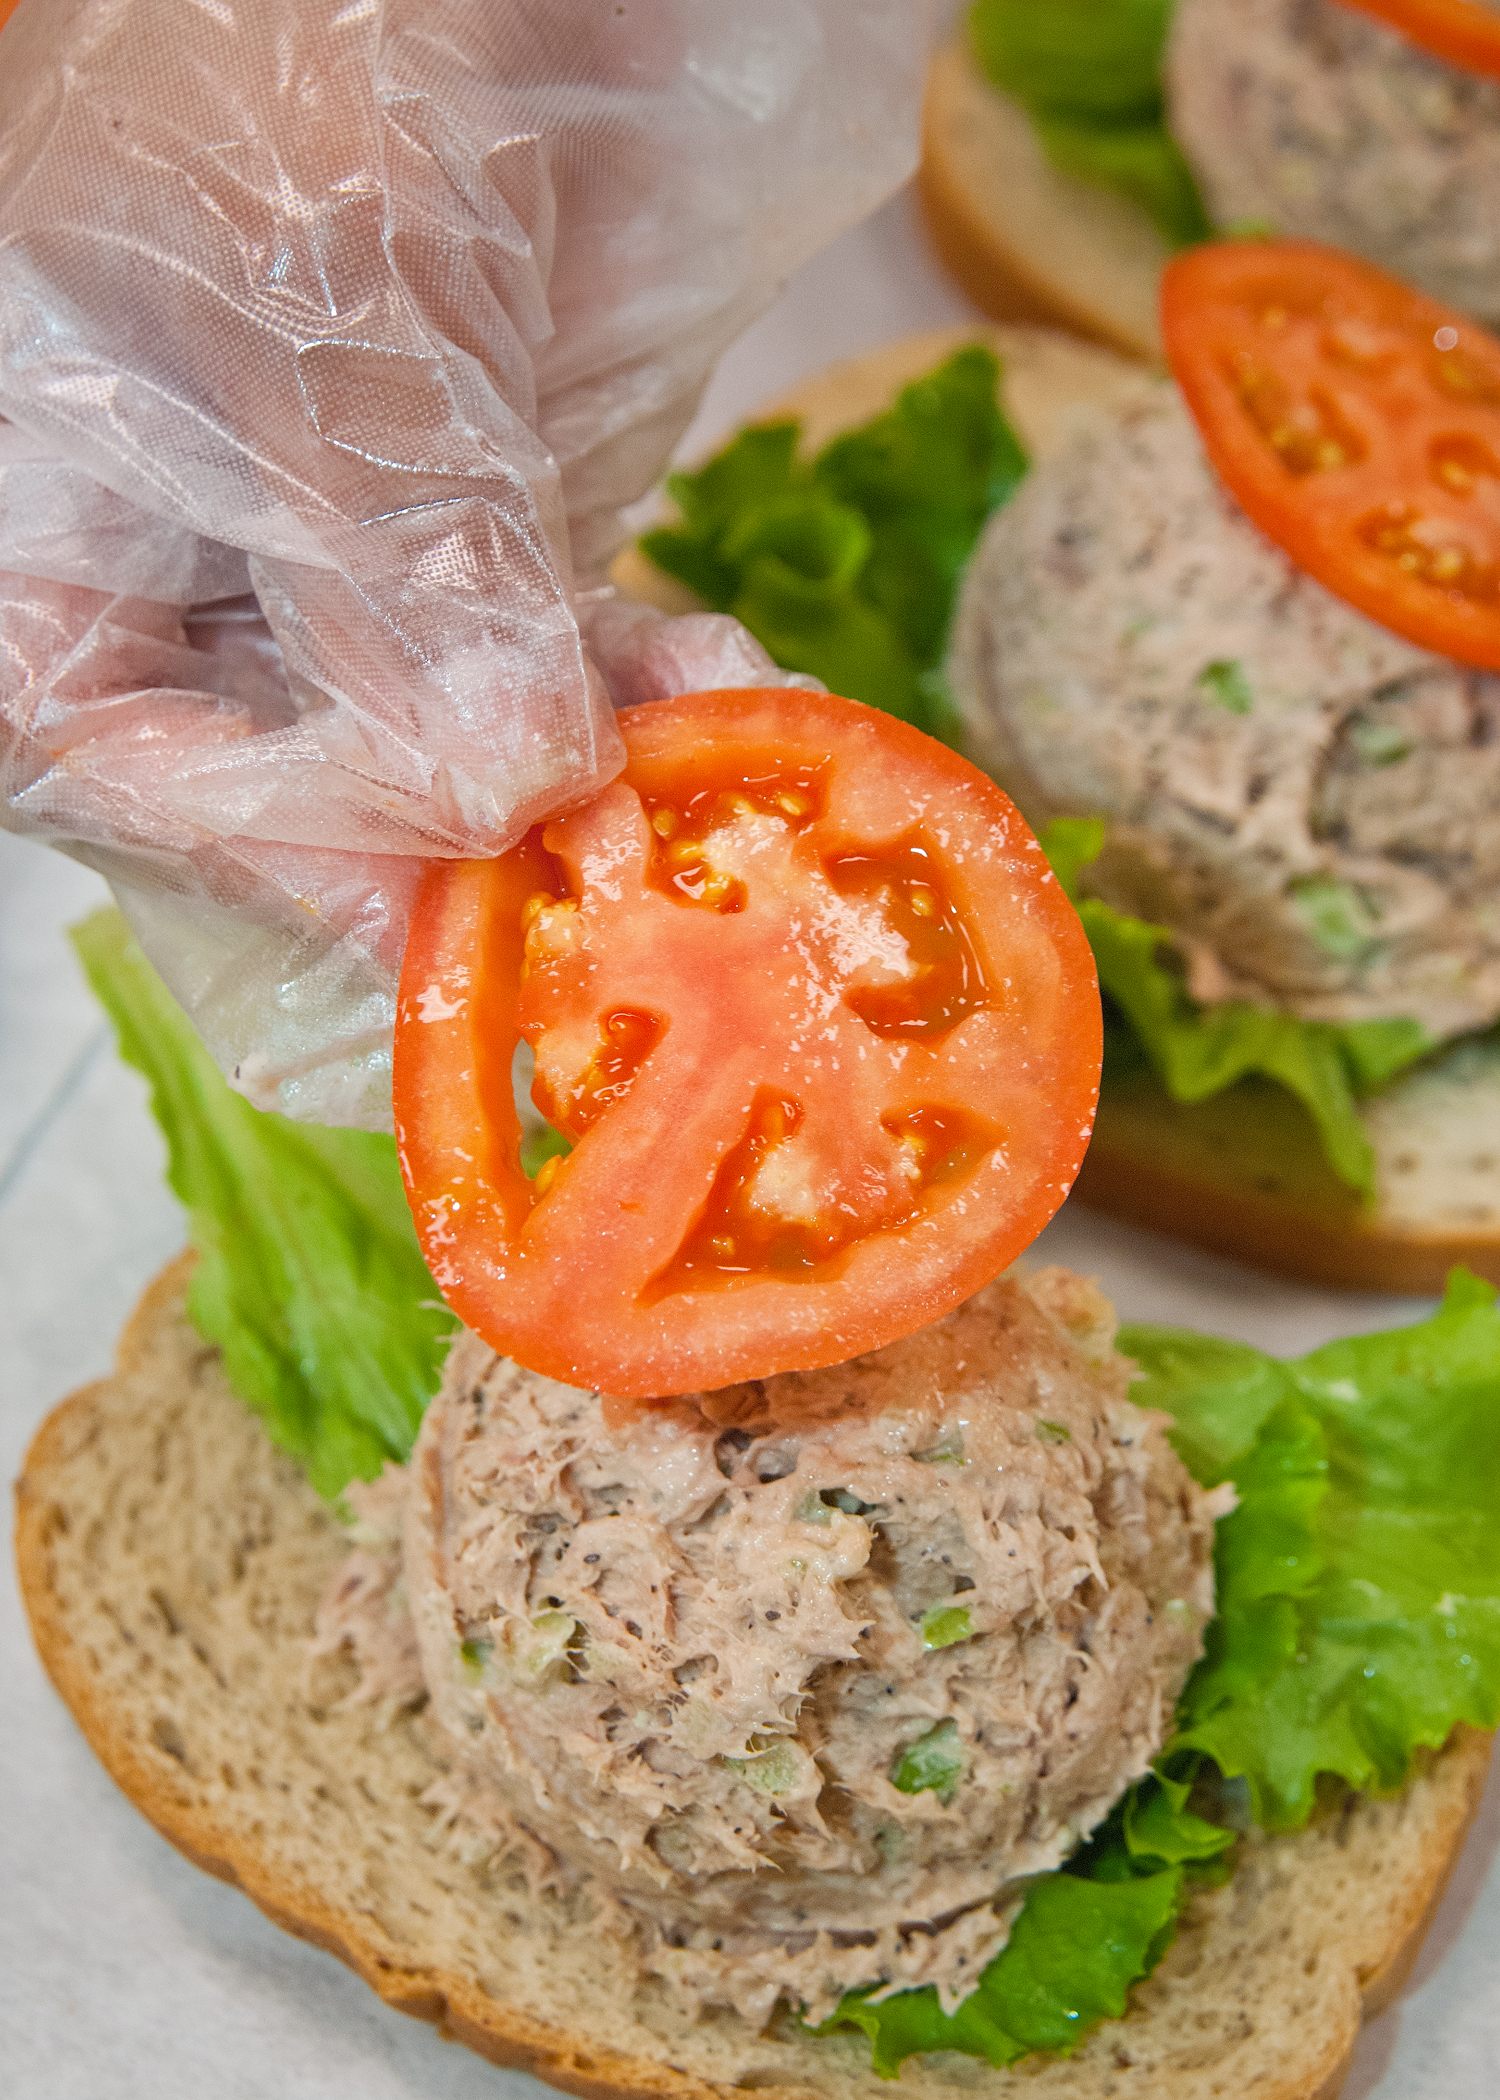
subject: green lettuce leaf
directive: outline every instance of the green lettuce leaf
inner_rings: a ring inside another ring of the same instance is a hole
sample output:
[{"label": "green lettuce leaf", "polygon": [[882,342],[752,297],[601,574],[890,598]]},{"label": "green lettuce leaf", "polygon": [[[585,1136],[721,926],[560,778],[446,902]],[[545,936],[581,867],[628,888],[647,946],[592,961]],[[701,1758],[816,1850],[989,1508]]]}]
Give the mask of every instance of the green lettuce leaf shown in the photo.
[{"label": "green lettuce leaf", "polygon": [[1284,1011],[1239,1001],[1204,1007],[1193,1001],[1171,963],[1169,930],[1125,915],[1099,900],[1085,898],[1078,908],[1096,957],[1102,987],[1127,1022],[1171,1098],[1187,1104],[1202,1101],[1253,1075],[1271,1080],[1296,1096],[1313,1120],[1328,1161],[1342,1180],[1361,1193],[1373,1188],[1374,1155],[1359,1112],[1359,1101],[1433,1050],[1433,1040],[1416,1021],[1394,1020],[1339,1024],[1305,1020]]},{"label": "green lettuce leaf", "polygon": [[1493,1288],[1459,1274],[1438,1314],[1414,1327],[1339,1343],[1286,1363],[1246,1346],[1162,1328],[1126,1328],[1120,1345],[1143,1369],[1133,1398],[1174,1417],[1173,1442],[1202,1485],[1233,1480],[1238,1505],[1217,1527],[1217,1607],[1204,1658],[1184,1689],[1174,1734],[1152,1775],[1137,1784],[1073,1861],[1031,1883],[1008,1944],[953,2015],[944,2015],[932,1990],[846,1999],[833,2021],[868,2035],[876,2069],[891,2076],[912,2053],[952,2049],[1006,2065],[1035,2050],[1067,2055],[1101,2019],[1122,2013],[1130,1990],[1161,1957],[1192,1886],[1226,1875],[1236,1830],[1206,1813],[1242,1794],[1257,1825],[1278,1831],[1306,1824],[1325,1778],[1363,1789],[1400,1785],[1420,1749],[1439,1747],[1461,1721],[1492,1728],[1500,1716],[1500,1311]]},{"label": "green lettuce leaf", "polygon": [[1198,1814],[1189,1807],[1197,1774],[1175,1779],[1160,1771],[1130,1790],[1120,1814],[1120,1832],[1125,1851],[1136,1867],[1192,1866],[1200,1869],[1217,1860],[1235,1843],[1235,1832]]},{"label": "green lettuce leaf", "polygon": [[1033,125],[1050,161],[1062,173],[1094,187],[1113,190],[1143,210],[1173,247],[1183,247],[1208,238],[1211,231],[1194,177],[1182,153],[1161,121],[1138,125],[1086,123],[1038,111],[1033,114]]},{"label": "green lettuce leaf", "polygon": [[977,2055],[999,2067],[1038,2051],[1069,2056],[1101,2020],[1123,2015],[1131,1988],[1152,1969],[1170,1944],[1181,1909],[1194,1882],[1223,1878],[1223,1856],[1237,1839],[1234,1830],[1212,1823],[1189,1806],[1195,1774],[1177,1778],[1157,1771],[1131,1788],[1100,1829],[1064,1868],[1031,1881],[1005,1947],[985,1969],[974,1991],[949,2015],[931,1987],[874,2000],[866,1993],[851,1993],[820,2031],[856,2027],[871,2040],[873,2067],[882,2076],[893,2076],[910,2055],[941,2050]]},{"label": "green lettuce leaf", "polygon": [[1162,58],[1175,0],[975,0],[968,19],[971,43],[981,68],[997,87],[1027,110],[1049,157],[1064,174],[1116,191],[1146,211],[1169,242],[1181,246],[1207,237],[1211,229],[1194,178],[1167,126],[1161,78]]},{"label": "green lettuce leaf", "polygon": [[1167,1760],[1210,1758],[1224,1778],[1246,1783],[1255,1821],[1270,1830],[1300,1827],[1312,1812],[1320,1779],[1333,1778],[1360,1790],[1400,1785],[1418,1749],[1439,1747],[1460,1722],[1493,1729],[1500,1720],[1500,1310],[1493,1287],[1459,1273],[1435,1316],[1408,1329],[1340,1342],[1291,1363],[1278,1364],[1254,1351],[1153,1330],[1127,1329],[1121,1342],[1146,1373],[1134,1397],[1175,1415],[1177,1447],[1202,1478],[1232,1477],[1241,1503],[1218,1531],[1218,1610],[1205,1659],[1186,1689]]},{"label": "green lettuce leaf", "polygon": [[931,1987],[873,2002],[866,1996],[849,1996],[823,2030],[853,2026],[868,2035],[876,2073],[892,2077],[909,2056],[938,2050],[959,2051],[1003,2067],[1035,2051],[1071,2055],[1101,2019],[1123,2015],[1131,1986],[1149,1971],[1169,1942],[1185,1882],[1181,1868],[1171,1867],[1143,1877],[1101,1881],[1062,1871],[1033,1882],[1004,1949],[987,1967],[977,1988],[951,2015],[944,2013]]},{"label": "green lettuce leaf", "polygon": [[642,537],[646,556],[717,609],[738,616],[779,663],[940,735],[950,726],[939,672],[959,578],[988,516],[1008,499],[1026,472],[1027,459],[998,405],[999,366],[989,350],[971,345],[902,391],[890,410],[834,440],[810,460],[800,455],[795,421],[751,426],[699,470],[668,479],[680,520]]},{"label": "green lettuce leaf", "polygon": [[326,1498],[408,1456],[427,1401],[436,1389],[452,1320],[420,1255],[390,1136],[302,1125],[259,1111],[229,1088],[186,1017],[150,966],[119,913],[103,909],[74,929],[74,942],[91,985],[112,1020],[122,1055],[145,1076],[167,1145],[169,1183],[183,1204],[197,1256],[188,1304],[196,1326],[222,1352],[229,1381]]},{"label": "green lettuce leaf", "polygon": [[1045,0],[977,0],[970,13],[970,35],[985,71],[1003,91],[1028,104],[1100,123],[1140,122],[1161,116],[1161,63],[1175,0]]},{"label": "green lettuce leaf", "polygon": [[1286,1012],[1238,1001],[1207,1007],[1193,1001],[1172,958],[1170,930],[1123,913],[1098,899],[1076,896],[1080,875],[1104,846],[1104,825],[1096,820],[1062,819],[1049,826],[1041,842],[1063,886],[1074,897],[1097,962],[1102,989],[1173,1100],[1199,1103],[1249,1077],[1269,1079],[1294,1095],[1310,1115],[1329,1163],[1348,1186],[1365,1193],[1373,1187],[1374,1155],[1358,1109],[1361,1099],[1386,1085],[1433,1049],[1432,1039],[1416,1021],[1392,1020],[1342,1024],[1306,1021]]}]

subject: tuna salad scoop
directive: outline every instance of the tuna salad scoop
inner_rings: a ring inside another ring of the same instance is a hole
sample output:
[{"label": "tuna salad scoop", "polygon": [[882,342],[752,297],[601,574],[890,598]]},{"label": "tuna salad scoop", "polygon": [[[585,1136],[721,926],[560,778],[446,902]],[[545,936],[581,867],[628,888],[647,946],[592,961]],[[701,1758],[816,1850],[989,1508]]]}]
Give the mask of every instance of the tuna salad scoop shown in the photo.
[{"label": "tuna salad scoop", "polygon": [[[932,1328],[853,1363],[663,1404],[619,1419],[597,1396],[545,1380],[461,1337],[414,1454],[405,1502],[404,1583],[432,1713],[476,1794],[601,1896],[601,1911],[695,2007],[721,2002],[763,2020],[780,1999],[825,2015],[851,1986],[934,1984],[951,2005],[1005,1942],[1021,1878],[1062,1862],[1160,1751],[1213,1606],[1212,1529],[1223,1499],[1197,1488],[1167,1442],[1163,1420],[1132,1405],[1111,1308],[1092,1286],[1060,1270],[1001,1281]],[[322,1636],[374,1653],[357,1626],[361,1600],[387,1614],[391,1589],[359,1552],[329,1599]]]},{"label": "tuna salad scoop", "polygon": [[1199,181],[1212,219],[1221,226],[1266,220],[1280,233],[1314,238],[1351,249],[1454,305],[1487,319],[1500,319],[1500,82],[1453,68],[1395,31],[1332,0],[1179,0],[1165,68],[1171,126]]},{"label": "tuna salad scoop", "polygon": [[1500,680],[1419,650],[1346,605],[1305,574],[1250,523],[1209,466],[1190,414],[1171,383],[1143,382],[1137,398],[1082,425],[991,521],[967,573],[954,630],[949,676],[976,750],[1036,825],[1063,813],[1106,818],[1107,849],[1086,880],[1096,895],[1175,932],[1199,1001],[1241,997],[1313,1020],[1415,1019],[1437,1041],[1489,1025],[1500,1009]]}]

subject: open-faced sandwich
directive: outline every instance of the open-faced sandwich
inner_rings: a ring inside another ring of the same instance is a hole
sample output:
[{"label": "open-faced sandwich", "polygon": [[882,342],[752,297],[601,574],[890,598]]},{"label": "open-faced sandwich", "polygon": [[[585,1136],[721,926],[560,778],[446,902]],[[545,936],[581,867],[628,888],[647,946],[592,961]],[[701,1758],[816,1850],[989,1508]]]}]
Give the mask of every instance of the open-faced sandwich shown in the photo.
[{"label": "open-faced sandwich", "polygon": [[1128,1216],[1286,1271],[1362,1287],[1435,1290],[1454,1260],[1500,1278],[1500,681],[1500,342],[1354,258],[1300,243],[1203,244],[1174,263],[1165,282],[1171,379],[1042,331],[1001,331],[988,347],[919,340],[829,375],[786,406],[809,421],[802,452],[788,417],[751,429],[705,470],[674,483],[681,521],[649,535],[622,580],[660,598],[686,586],[744,619],[782,660],[960,740],[1017,799],[1082,904],[1112,1022],[1100,1116],[1080,1193]]},{"label": "open-faced sandwich", "polygon": [[1343,246],[1482,319],[1500,319],[1500,12],[1491,0],[1000,0],[976,0],[931,72],[925,123],[923,195],[942,256],[982,307],[999,317],[1057,322],[1137,355],[1160,350],[1156,278],[1173,251],[1219,230],[1251,226]]},{"label": "open-faced sandwich", "polygon": [[397,1152],[388,1137],[288,1124],[232,1095],[115,916],[90,922],[79,945],[128,1055],[148,1075],[197,1253],[142,1304],[111,1378],[68,1401],[40,1432],[19,1487],[20,1573],[42,1656],[107,1767],[166,1835],[294,1930],[346,1957],[390,2002],[582,2095],[868,2094],[898,2069],[918,2094],[966,2090],[1124,2099],[1333,2091],[1365,2007],[1395,1988],[1461,1839],[1500,1712],[1500,1311],[1492,1287],[1461,1274],[1427,1322],[1281,1363],[1234,1343],[1132,1328],[1078,1275],[1008,1269],[1063,1199],[1088,1141],[1101,1054],[1100,1006],[1085,932],[1031,833],[991,780],[919,730],[849,701],[786,688],[666,699],[624,714],[624,775],[495,862],[438,864],[425,883],[406,960],[396,1044]]}]

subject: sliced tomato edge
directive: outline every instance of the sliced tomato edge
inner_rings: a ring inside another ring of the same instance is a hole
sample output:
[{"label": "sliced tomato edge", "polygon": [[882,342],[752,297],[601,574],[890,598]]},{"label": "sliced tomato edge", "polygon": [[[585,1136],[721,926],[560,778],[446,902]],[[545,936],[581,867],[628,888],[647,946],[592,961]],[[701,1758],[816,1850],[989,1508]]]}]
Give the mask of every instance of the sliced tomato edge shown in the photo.
[{"label": "sliced tomato edge", "polygon": [[1468,0],[1389,0],[1340,0],[1344,6],[1382,24],[1422,50],[1459,70],[1480,77],[1500,78],[1500,21]]},{"label": "sliced tomato edge", "polygon": [[1235,265],[1249,252],[1313,266],[1357,282],[1378,281],[1427,311],[1438,326],[1451,322],[1500,346],[1500,341],[1478,323],[1364,259],[1322,242],[1292,239],[1205,242],[1171,259],[1163,271],[1160,300],[1164,346],[1171,374],[1191,413],[1205,452],[1220,481],[1253,524],[1304,574],[1390,633],[1432,653],[1475,669],[1500,671],[1500,605],[1487,611],[1455,593],[1443,599],[1431,588],[1396,597],[1394,618],[1392,582],[1356,554],[1352,564],[1345,543],[1315,528],[1302,535],[1287,535],[1284,513],[1295,506],[1272,497],[1254,476],[1240,476],[1237,439],[1242,413],[1226,378],[1197,357],[1194,337],[1200,314],[1192,305],[1200,278],[1206,287],[1205,303],[1227,301],[1234,289]]},{"label": "sliced tomato edge", "polygon": [[[1042,1223],[1008,1231],[1002,1221],[957,1262],[942,1250],[947,1202],[905,1226],[871,1234],[846,1252],[836,1276],[786,1282],[787,1301],[814,1316],[782,1325],[785,1340],[773,1353],[757,1328],[740,1338],[715,1337],[714,1386],[832,1365],[916,1331],[982,1289],[1026,1250],[1067,1197],[1078,1170],[1044,1188]],[[449,1163],[435,1154],[423,1098],[429,1061],[414,1061],[398,1046],[392,1089],[403,1174],[423,1250],[453,1311],[480,1334],[491,1325],[486,1266],[467,1252],[459,1269],[435,1219],[441,1198],[416,1190],[420,1180],[430,1188]],[[703,1351],[690,1340],[647,1352],[599,1347],[562,1320],[551,1337],[546,1330],[526,1336],[524,1354],[505,1352],[540,1374],[636,1403],[707,1388],[702,1368]],[[1052,948],[1059,954],[1059,1005],[1089,990],[1090,1040],[1069,1064],[1090,1075],[1057,1119],[1080,1132],[1080,1163],[1097,1105],[1102,1028],[1093,955],[1076,912],[1044,867],[1037,893],[1048,897]],[[448,981],[458,960],[449,952],[447,896],[491,862],[435,862],[423,876],[402,972],[398,1007],[406,1034],[412,1004],[431,985]],[[911,727],[851,701],[798,691],[799,707],[816,716],[832,698],[836,722],[846,729],[849,709],[857,707],[879,725],[887,750],[892,740],[963,788],[977,780],[1007,811],[1014,850],[1041,853],[1029,828],[1001,789],[961,756]],[[920,1311],[879,1315],[877,1294],[862,1272],[888,1266],[893,1242],[935,1239],[931,1280],[922,1287]],[[749,688],[698,696],[706,711],[737,721],[747,698],[784,699],[786,688]],[[644,702],[620,715],[622,735],[641,717],[668,718],[673,700]],[[474,1184],[479,1213],[498,1211],[487,1181]],[[764,1292],[779,1280],[756,1276],[748,1287]],[[709,1287],[730,1301],[741,1293],[732,1285]],[[972,1193],[973,1180],[955,1189],[951,1202]]]}]

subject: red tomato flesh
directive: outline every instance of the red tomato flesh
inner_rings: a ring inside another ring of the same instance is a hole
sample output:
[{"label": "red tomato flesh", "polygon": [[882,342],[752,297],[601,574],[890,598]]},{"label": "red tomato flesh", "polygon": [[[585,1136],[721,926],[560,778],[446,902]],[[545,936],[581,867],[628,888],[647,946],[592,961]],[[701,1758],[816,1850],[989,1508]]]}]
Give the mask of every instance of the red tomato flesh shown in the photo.
[{"label": "red tomato flesh", "polygon": [[1306,571],[1345,601],[1419,646],[1481,668],[1500,669],[1500,341],[1462,315],[1344,252],[1304,242],[1238,241],[1204,245],[1175,258],[1163,278],[1163,320],[1168,357],[1218,474],[1252,520]]},{"label": "red tomato flesh", "polygon": [[[964,760],[910,727],[847,699],[780,689],[685,696],[622,713],[626,773],[586,807],[546,824],[501,860],[434,864],[424,882],[405,958],[396,1035],[395,1118],[407,1188],[427,1260],[453,1309],[499,1351],[546,1375],[636,1401],[843,1361],[935,1319],[997,1275],[1035,1238],[1069,1192],[1091,1132],[1102,1052],[1098,985],[1086,937],[1028,828],[1000,789]],[[521,1168],[511,1067],[521,1041],[535,1056],[534,1101],[574,1148],[531,1182]]]},{"label": "red tomato flesh", "polygon": [[1500,77],[1500,18],[1480,0],[1341,0],[1343,4],[1393,28],[1417,46],[1461,70],[1485,76]]}]

